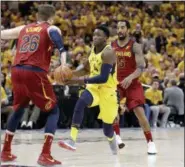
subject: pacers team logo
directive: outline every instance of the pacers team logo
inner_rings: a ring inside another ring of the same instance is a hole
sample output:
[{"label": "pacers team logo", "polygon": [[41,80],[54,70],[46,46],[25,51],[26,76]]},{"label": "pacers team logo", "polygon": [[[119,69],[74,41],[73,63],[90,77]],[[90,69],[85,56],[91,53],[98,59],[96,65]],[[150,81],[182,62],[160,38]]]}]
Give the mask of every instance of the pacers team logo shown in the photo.
[{"label": "pacers team logo", "polygon": [[48,101],[45,106],[46,111],[47,110],[50,110],[52,106],[52,102],[50,101]]}]

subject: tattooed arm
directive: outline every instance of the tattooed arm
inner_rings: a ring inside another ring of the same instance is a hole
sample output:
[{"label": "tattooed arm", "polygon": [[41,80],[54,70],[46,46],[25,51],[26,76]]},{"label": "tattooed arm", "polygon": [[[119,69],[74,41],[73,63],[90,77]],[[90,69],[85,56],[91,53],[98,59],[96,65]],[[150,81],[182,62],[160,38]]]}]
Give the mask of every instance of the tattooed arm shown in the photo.
[{"label": "tattooed arm", "polygon": [[137,68],[136,69],[131,75],[132,79],[138,78],[141,74],[143,71],[145,67],[145,63],[144,56],[142,51],[141,44],[139,44],[135,42],[133,46],[133,51],[135,55],[135,59]]},{"label": "tattooed arm", "polygon": [[136,66],[137,66],[136,70],[122,81],[121,84],[123,88],[127,89],[130,85],[131,84],[133,79],[135,79],[139,77],[143,71],[145,67],[145,63],[144,56],[142,51],[141,44],[139,44],[135,42],[133,45],[133,51],[135,55]]}]

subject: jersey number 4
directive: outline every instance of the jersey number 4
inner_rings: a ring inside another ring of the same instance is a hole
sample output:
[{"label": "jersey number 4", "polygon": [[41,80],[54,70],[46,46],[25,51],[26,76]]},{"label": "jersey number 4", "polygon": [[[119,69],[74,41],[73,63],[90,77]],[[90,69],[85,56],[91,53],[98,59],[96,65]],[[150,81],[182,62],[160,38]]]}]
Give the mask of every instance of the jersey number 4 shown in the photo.
[{"label": "jersey number 4", "polygon": [[34,52],[38,49],[40,38],[40,36],[38,35],[26,35],[22,37],[22,42],[20,46],[20,51],[21,53],[30,52]]}]

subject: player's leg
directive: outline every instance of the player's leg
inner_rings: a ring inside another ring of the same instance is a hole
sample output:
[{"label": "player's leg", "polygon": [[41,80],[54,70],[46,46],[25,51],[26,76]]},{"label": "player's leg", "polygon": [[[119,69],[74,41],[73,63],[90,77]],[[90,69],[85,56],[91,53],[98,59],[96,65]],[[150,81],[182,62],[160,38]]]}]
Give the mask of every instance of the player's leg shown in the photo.
[{"label": "player's leg", "polygon": [[[8,120],[7,125],[7,129],[5,133],[5,136],[4,143],[1,155],[1,159],[3,162],[8,161],[12,161],[16,159],[16,156],[12,154],[11,153],[11,145],[14,135],[14,134],[21,119],[24,113],[24,107],[28,105],[29,101],[29,99],[26,95],[26,90],[23,82],[22,81],[22,77],[24,77],[24,73],[21,71],[20,73],[20,70],[14,68],[12,71],[12,79],[13,89],[14,99],[13,104],[14,112],[10,117]],[[21,78],[20,76],[21,73]]]},{"label": "player's leg", "polygon": [[156,154],[157,152],[156,147],[155,149],[155,144],[154,144],[151,132],[149,123],[145,114],[144,107],[143,108],[144,102],[144,94],[142,86],[137,80],[136,82],[131,85],[127,90],[127,101],[128,109],[131,110],[133,109],[134,112],[139,121],[139,123],[141,127],[142,128],[146,139],[148,144],[148,154]]},{"label": "player's leg", "polygon": [[112,124],[104,123],[103,124],[103,130],[104,134],[107,138],[110,146],[110,148],[112,152],[112,154],[115,154],[116,155],[118,151],[117,146],[116,136],[114,132],[113,125]]},{"label": "player's leg", "polygon": [[76,148],[75,145],[78,134],[78,131],[83,119],[84,113],[84,111],[85,107],[90,106],[93,102],[93,97],[91,93],[87,90],[85,90],[81,95],[77,102],[75,106],[73,117],[72,123],[70,136],[70,140],[68,142],[60,141],[58,142],[60,143],[58,143],[60,147],[73,151],[77,149]]},{"label": "player's leg", "polygon": [[[125,145],[122,140],[120,135],[120,131],[119,116],[119,112],[118,110],[118,114],[113,124],[114,131],[116,134],[116,138],[119,148],[122,149]],[[118,101],[120,102],[120,101],[124,96],[125,98],[125,93],[123,89],[124,88],[120,88],[122,87],[118,85],[117,90]]]},{"label": "player's leg", "polygon": [[100,101],[99,105],[100,107],[100,111],[103,123],[103,128],[104,134],[107,138],[110,146],[110,148],[113,154],[117,154],[118,150],[117,147],[118,149],[116,138],[116,134],[114,133],[113,124],[114,121],[117,115],[118,107],[118,100],[117,95],[114,89],[106,89],[106,88],[102,90],[100,97]]},{"label": "player's leg", "polygon": [[54,165],[61,164],[61,162],[54,159],[51,155],[51,148],[55,133],[55,132],[57,128],[57,124],[59,117],[59,109],[57,104],[56,104],[53,109],[50,110],[49,113],[45,127],[45,138],[41,153],[38,160],[38,164],[43,165]]},{"label": "player's leg", "polygon": [[155,143],[153,141],[152,134],[150,128],[150,126],[145,114],[144,109],[143,107],[139,106],[138,106],[133,109],[135,114],[139,121],[139,123],[141,127],[142,128],[146,139],[148,144],[148,154],[156,154],[157,152],[155,145]]},{"label": "player's leg", "polygon": [[32,83],[27,82],[27,86],[29,91],[29,95],[33,103],[41,109],[41,111],[47,112],[49,113],[47,119],[45,127],[44,141],[41,153],[38,160],[38,164],[46,166],[50,166],[54,165],[61,164],[61,162],[54,159],[51,155],[51,148],[56,129],[57,129],[57,125],[59,117],[59,110],[54,92],[52,86],[49,81],[45,72],[39,71],[41,72],[29,71],[30,78],[32,78]]},{"label": "player's leg", "polygon": [[118,114],[115,120],[114,119],[113,128],[116,135],[116,139],[119,149],[121,149],[125,147],[125,145],[122,140],[120,135],[120,131],[119,116],[119,111]]}]

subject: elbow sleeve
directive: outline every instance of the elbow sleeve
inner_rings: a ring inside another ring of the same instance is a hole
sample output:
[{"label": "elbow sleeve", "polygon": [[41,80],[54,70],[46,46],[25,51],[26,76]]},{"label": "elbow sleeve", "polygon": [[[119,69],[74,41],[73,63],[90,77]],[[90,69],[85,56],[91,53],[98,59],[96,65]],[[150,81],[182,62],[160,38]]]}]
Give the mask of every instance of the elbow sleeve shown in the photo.
[{"label": "elbow sleeve", "polygon": [[60,53],[64,51],[65,51],[64,48],[63,42],[61,37],[58,31],[54,29],[50,29],[52,30],[49,30],[49,35],[52,41],[60,52]]}]

